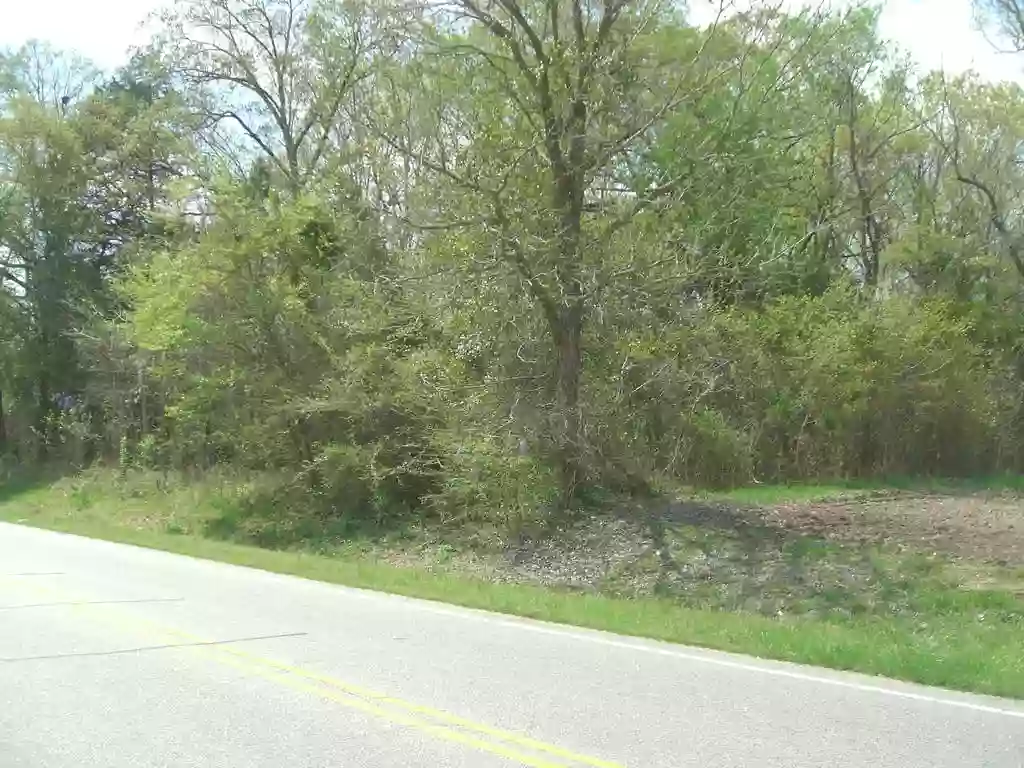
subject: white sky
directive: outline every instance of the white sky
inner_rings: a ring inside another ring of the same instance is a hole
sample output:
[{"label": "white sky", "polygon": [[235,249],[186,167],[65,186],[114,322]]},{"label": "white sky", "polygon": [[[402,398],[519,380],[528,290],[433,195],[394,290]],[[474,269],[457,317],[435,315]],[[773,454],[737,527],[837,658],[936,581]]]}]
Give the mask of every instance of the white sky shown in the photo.
[{"label": "white sky", "polygon": [[158,0],[0,0],[0,5],[5,6],[0,13],[0,48],[17,47],[32,38],[46,40],[57,48],[77,51],[104,69],[112,69],[125,62],[128,47],[146,42],[148,35],[139,28],[147,15],[163,3]]},{"label": "white sky", "polygon": [[[162,5],[164,0],[1,0],[5,7],[0,15],[0,48],[17,46],[31,38],[45,39],[58,48],[77,50],[103,68],[112,69],[124,61],[127,48],[145,41],[148,36],[140,27],[149,12]],[[928,69],[943,68],[957,74],[971,67],[988,79],[1021,79],[1024,72],[1024,57],[996,53],[975,27],[970,9],[970,0],[887,0],[882,20],[882,33],[910,52],[921,66]],[[691,0],[691,6],[697,8],[710,0]],[[800,6],[802,0],[786,0]]]}]

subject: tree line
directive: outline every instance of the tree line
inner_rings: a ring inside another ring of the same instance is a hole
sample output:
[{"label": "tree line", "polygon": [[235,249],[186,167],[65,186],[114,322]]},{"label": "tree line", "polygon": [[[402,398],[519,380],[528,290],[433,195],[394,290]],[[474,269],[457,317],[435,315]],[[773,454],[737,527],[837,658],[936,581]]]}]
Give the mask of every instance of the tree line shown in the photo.
[{"label": "tree line", "polygon": [[[648,493],[684,485],[718,486],[762,480],[1024,470],[1022,286],[1024,282],[1024,92],[1019,85],[918,70],[877,32],[877,8],[789,13],[767,2],[695,16],[664,0],[457,0],[408,4],[359,0],[179,0],[162,13],[154,39],[113,75],[36,41],[0,56],[0,450],[7,463],[90,462],[200,471],[225,466],[271,478],[274,503],[323,515],[521,516],[571,507],[598,492]],[[1012,46],[1023,47],[1024,13],[1014,0],[981,3],[978,17]]]}]

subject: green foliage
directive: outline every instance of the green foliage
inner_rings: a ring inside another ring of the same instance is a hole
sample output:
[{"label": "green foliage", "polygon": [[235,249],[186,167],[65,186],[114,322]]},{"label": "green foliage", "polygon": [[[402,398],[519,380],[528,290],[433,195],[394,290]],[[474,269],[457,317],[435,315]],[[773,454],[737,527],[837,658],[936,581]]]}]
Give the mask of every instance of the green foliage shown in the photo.
[{"label": "green foliage", "polygon": [[647,460],[643,467],[694,484],[716,486],[739,484],[756,478],[775,480],[903,474],[961,475],[1016,467],[1017,405],[1004,386],[1006,372],[992,363],[985,350],[971,341],[969,326],[943,301],[914,301],[902,298],[868,302],[849,289],[838,287],[819,297],[785,297],[759,310],[732,309],[697,312],[686,325],[657,336],[641,335],[620,346],[622,381],[607,382],[625,395],[606,418],[633,422],[619,451]]},{"label": "green foliage", "polygon": [[[340,531],[357,520],[379,526],[431,516],[447,521],[488,520],[512,529],[530,526],[602,491],[637,493],[684,484],[721,488],[749,482],[1020,471],[1024,462],[1024,326],[1020,325],[1024,254],[1020,147],[1024,94],[1017,86],[915,75],[877,33],[877,10],[787,14],[761,6],[704,29],[659,3],[611,4],[579,27],[568,4],[459,4],[466,23],[428,22],[356,1],[314,3],[286,25],[283,0],[186,0],[166,15],[153,48],[102,84],[86,63],[33,47],[0,60],[0,381],[3,452],[20,460],[116,461],[124,469],[263,472],[266,479],[227,519],[281,539],[304,525]],[[57,81],[75,86],[67,101],[51,90]]]},{"label": "green foliage", "polygon": [[440,433],[437,437],[441,447],[440,456],[441,478],[438,490],[428,498],[430,509],[446,522],[484,521],[497,524],[512,533],[542,523],[558,506],[558,481],[550,463],[535,456],[523,455],[510,442],[487,434],[463,435]]}]

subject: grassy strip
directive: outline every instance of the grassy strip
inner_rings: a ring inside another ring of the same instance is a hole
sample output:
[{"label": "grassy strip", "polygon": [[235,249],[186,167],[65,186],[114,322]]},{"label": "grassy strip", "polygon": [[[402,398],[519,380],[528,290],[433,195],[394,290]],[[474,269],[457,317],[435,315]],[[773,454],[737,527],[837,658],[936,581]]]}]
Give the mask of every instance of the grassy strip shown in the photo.
[{"label": "grassy strip", "polygon": [[987,492],[1024,492],[1024,475],[1001,475],[989,477],[967,478],[923,478],[894,476],[879,480],[840,480],[827,483],[806,483],[753,485],[718,491],[702,491],[698,489],[687,489],[687,495],[708,500],[728,501],[741,504],[766,505],[860,498],[880,493],[896,491],[943,494]]},{"label": "grassy strip", "polygon": [[138,516],[140,508],[160,505],[159,498],[118,499],[110,497],[87,503],[58,486],[42,486],[16,493],[0,493],[0,519],[8,521],[324,581],[601,630],[897,678],[932,685],[1024,699],[1024,623],[1008,615],[991,622],[938,598],[935,609],[917,616],[834,618],[824,620],[807,617],[770,618],[754,614],[688,607],[660,598],[625,599],[517,584],[496,583],[439,569],[397,567],[357,553],[327,556],[298,551],[275,551],[205,538],[194,533],[173,533],[145,526]]}]

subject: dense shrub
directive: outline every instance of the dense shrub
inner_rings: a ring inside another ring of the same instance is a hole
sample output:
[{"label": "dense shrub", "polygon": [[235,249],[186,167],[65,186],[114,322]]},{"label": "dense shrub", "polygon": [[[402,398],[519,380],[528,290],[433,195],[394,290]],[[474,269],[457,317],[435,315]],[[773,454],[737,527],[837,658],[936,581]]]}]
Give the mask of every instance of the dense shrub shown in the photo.
[{"label": "dense shrub", "polygon": [[629,426],[620,436],[609,427],[604,437],[621,442],[615,452],[634,457],[643,470],[702,485],[732,484],[757,478],[775,480],[913,473],[957,475],[1015,468],[1019,408],[1013,382],[970,337],[968,324],[941,302],[897,298],[868,303],[852,291],[836,287],[821,297],[784,298],[761,309],[704,310],[678,326],[637,335],[616,345],[621,376],[601,380],[600,421]]},{"label": "dense shrub", "polygon": [[437,491],[428,498],[429,509],[444,521],[458,522],[472,520],[498,523],[514,532],[542,521],[555,509],[559,496],[557,478],[551,463],[538,456],[522,453],[513,441],[488,434],[459,435],[441,432],[437,435],[442,470]]}]

